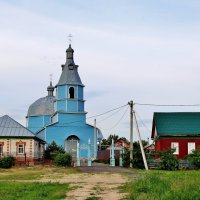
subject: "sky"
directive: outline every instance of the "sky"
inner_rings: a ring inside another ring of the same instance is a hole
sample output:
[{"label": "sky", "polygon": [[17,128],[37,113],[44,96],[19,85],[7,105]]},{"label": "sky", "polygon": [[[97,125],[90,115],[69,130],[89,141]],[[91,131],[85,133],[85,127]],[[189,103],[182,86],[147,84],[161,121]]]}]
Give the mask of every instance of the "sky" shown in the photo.
[{"label": "sky", "polygon": [[[65,63],[65,52],[69,44],[68,35],[72,34],[72,46],[75,51],[74,55],[75,63],[79,65],[79,74],[85,86],[85,109],[88,113],[87,117],[100,114],[124,105],[131,100],[135,103],[174,104],[200,104],[200,84],[199,80],[200,70],[200,0],[126,0],[122,1],[118,0],[72,0],[39,0],[0,0],[0,86],[1,90],[0,107],[0,116],[7,114],[24,125],[26,124],[25,118],[29,106],[38,99],[47,95],[46,89],[49,84],[49,74],[53,74],[53,84],[56,85],[61,74],[61,64]],[[129,107],[125,106],[119,110],[97,117],[97,125],[102,131],[106,139],[109,134],[115,134],[129,139]],[[142,139],[151,138],[152,121],[154,112],[173,112],[200,111],[200,107],[156,107],[135,105],[134,109],[137,114]],[[90,118],[87,123],[92,124],[94,119]],[[137,140],[136,132],[134,128],[134,140]]]}]

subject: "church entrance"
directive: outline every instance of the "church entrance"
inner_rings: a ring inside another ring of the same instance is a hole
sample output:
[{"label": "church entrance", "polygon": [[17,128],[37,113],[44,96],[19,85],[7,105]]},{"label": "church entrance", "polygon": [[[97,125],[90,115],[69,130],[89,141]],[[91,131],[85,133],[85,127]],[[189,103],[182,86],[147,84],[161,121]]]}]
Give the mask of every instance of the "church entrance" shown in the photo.
[{"label": "church entrance", "polygon": [[79,138],[77,136],[73,135],[69,136],[65,141],[65,148],[66,152],[69,152],[72,156],[72,160],[75,161],[76,161],[77,157],[77,144],[79,140]]}]

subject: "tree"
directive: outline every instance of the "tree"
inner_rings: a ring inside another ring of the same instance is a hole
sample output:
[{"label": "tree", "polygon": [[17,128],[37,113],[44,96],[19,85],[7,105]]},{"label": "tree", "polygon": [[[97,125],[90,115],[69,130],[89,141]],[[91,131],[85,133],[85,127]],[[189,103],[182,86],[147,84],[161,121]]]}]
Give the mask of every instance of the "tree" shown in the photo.
[{"label": "tree", "polygon": [[188,159],[196,168],[200,169],[200,147],[199,149],[193,150],[191,154],[189,154],[187,158],[188,158]]},{"label": "tree", "polygon": [[[144,168],[144,164],[141,151],[140,146],[138,142],[133,142],[133,160],[131,161],[133,165],[133,167],[142,169]],[[125,151],[124,155],[123,156],[123,166],[125,167],[129,167],[130,165],[130,150],[126,148]],[[147,141],[143,140],[142,141],[143,146],[147,145]]]},{"label": "tree", "polygon": [[59,153],[65,153],[65,152],[62,146],[57,145],[55,141],[52,141],[52,143],[48,145],[45,151],[45,156],[44,154],[45,159],[53,159],[54,156]]},{"label": "tree", "polygon": [[103,139],[101,142],[102,148],[103,151],[105,149],[112,144],[112,139],[114,139],[114,144],[119,138],[119,136],[114,134],[112,135],[113,134],[109,135],[107,139]]}]

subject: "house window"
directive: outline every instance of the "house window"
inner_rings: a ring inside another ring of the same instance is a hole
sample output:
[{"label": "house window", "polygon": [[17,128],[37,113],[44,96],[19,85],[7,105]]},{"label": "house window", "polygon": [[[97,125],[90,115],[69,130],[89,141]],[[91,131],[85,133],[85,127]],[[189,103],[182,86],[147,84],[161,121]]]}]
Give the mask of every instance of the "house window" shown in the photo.
[{"label": "house window", "polygon": [[74,99],[74,87],[70,87],[69,90],[69,98]]},{"label": "house window", "polygon": [[175,151],[176,152],[172,153],[176,155],[179,154],[179,143],[177,142],[172,142],[171,145],[171,149],[174,149]]},{"label": "house window", "polygon": [[22,144],[18,144],[18,152],[19,154],[23,154],[24,152],[24,145]]},{"label": "house window", "polygon": [[188,154],[191,154],[194,149],[195,151],[195,143],[193,142],[188,142]]}]

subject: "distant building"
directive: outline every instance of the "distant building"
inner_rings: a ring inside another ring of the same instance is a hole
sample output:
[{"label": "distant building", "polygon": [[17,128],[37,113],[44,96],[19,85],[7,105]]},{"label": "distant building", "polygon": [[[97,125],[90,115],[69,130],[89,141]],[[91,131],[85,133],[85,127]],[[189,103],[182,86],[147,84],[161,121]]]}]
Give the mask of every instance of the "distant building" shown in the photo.
[{"label": "distant building", "polygon": [[200,113],[198,112],[176,112],[172,113],[154,113],[153,120],[152,133],[151,137],[155,142],[155,151],[159,151],[171,149],[175,149],[174,155],[176,155],[179,159],[183,159],[184,158],[194,150],[198,148],[200,148]]},{"label": "distant building", "polygon": [[0,154],[1,158],[7,156],[12,156],[16,158],[16,162],[25,161],[31,163],[33,163],[43,158],[44,149],[45,141],[39,138],[29,130],[23,126],[7,115],[3,115],[5,116],[0,117]]},{"label": "distant building", "polygon": [[114,144],[115,148],[118,147],[119,147],[120,150],[122,147],[126,148],[130,148],[130,142],[128,141],[124,138],[121,138],[117,140],[117,142],[116,140]]},{"label": "distant building", "polygon": [[[92,157],[94,156],[94,147],[96,146],[97,151],[97,142],[101,140],[103,136],[101,132],[97,127],[96,132],[96,137],[94,137],[95,130],[94,126],[90,125],[86,123],[86,115],[87,113],[84,108],[85,101],[84,98],[84,86],[80,78],[78,71],[78,65],[75,64],[73,55],[75,51],[71,48],[71,44],[66,51],[66,61],[64,65],[61,65],[62,71],[60,78],[56,86],[52,87],[52,81],[47,89],[48,91],[48,96],[39,99],[29,106],[27,117],[27,127],[32,131],[39,137],[42,138],[49,144],[54,141],[59,145],[63,146],[66,151],[72,153],[73,157],[76,157],[77,144],[79,143],[80,149],[80,157],[87,157],[88,151],[87,146],[89,139],[91,143],[91,147]],[[56,94],[54,98],[53,94],[55,88]]]}]

